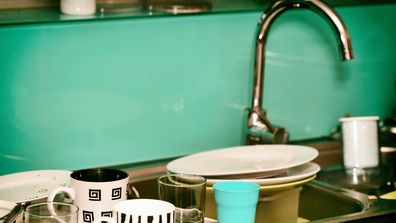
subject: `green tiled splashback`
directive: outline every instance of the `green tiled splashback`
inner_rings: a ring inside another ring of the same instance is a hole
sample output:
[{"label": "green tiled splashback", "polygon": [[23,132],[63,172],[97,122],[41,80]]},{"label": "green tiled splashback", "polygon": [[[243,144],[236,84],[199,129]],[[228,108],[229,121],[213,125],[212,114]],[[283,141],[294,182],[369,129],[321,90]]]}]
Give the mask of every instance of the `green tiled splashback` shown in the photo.
[{"label": "green tiled splashback", "polygon": [[[179,156],[201,151],[244,144],[245,139],[246,117],[251,98],[255,29],[261,11],[167,17],[118,19],[103,21],[91,21],[0,26],[0,174],[36,169],[73,169],[131,163]],[[312,138],[327,135],[338,123],[338,118],[349,112],[354,116],[369,115],[378,115],[382,118],[390,116],[396,104],[396,5],[372,5],[368,6],[337,8],[349,29],[356,58],[349,62],[341,62],[336,39],[327,23],[315,14],[304,10],[290,11],[278,18],[271,30],[267,46],[267,56],[264,89],[264,106],[272,123],[289,128],[292,139]]]}]

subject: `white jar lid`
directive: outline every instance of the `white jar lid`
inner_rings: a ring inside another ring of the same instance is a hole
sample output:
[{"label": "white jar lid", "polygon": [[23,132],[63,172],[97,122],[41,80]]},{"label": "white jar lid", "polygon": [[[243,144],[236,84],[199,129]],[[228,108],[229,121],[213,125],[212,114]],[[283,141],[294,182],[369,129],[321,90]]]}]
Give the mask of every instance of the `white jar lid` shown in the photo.
[{"label": "white jar lid", "polygon": [[344,117],[339,119],[340,122],[344,122],[357,121],[375,121],[379,120],[379,117],[377,116],[364,116],[360,117]]}]

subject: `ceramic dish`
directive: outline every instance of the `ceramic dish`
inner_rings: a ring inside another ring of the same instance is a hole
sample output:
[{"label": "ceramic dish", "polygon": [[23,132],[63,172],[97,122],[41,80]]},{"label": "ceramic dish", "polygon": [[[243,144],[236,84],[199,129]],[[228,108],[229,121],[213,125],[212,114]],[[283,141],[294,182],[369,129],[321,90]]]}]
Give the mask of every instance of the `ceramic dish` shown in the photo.
[{"label": "ceramic dish", "polygon": [[217,220],[210,218],[205,217],[204,219],[204,223],[217,223]]},{"label": "ceramic dish", "polygon": [[305,146],[289,145],[257,145],[253,146],[245,146],[221,149],[198,153],[180,158],[168,163],[167,168],[168,172],[176,173],[200,175],[209,178],[223,178],[227,176],[231,176],[234,178],[243,177],[242,175],[253,174],[265,175],[265,173],[277,172],[278,174],[289,168],[304,164],[311,161],[318,156],[318,151],[313,148]]},{"label": "ceramic dish", "polygon": [[57,187],[62,186],[70,186],[70,175],[71,171],[61,170],[40,170],[38,171],[30,171],[0,176],[0,199],[12,202],[19,203],[23,203],[30,202],[34,200],[38,200],[47,197],[50,192]]},{"label": "ceramic dish", "polygon": [[0,219],[4,219],[9,212],[16,206],[16,203],[3,200],[0,200]]},{"label": "ceramic dish", "polygon": [[[297,181],[281,184],[274,185],[270,185],[260,186],[260,195],[270,194],[274,192],[287,190],[292,189],[307,183],[315,179],[316,175],[313,175],[313,176]],[[213,193],[213,187],[209,186],[207,186],[207,192],[212,193]]]},{"label": "ceramic dish", "polygon": [[[267,185],[273,185],[291,182],[296,181],[313,176],[314,175],[320,171],[320,167],[318,164],[311,162],[295,167],[291,168],[287,170],[285,175],[283,176],[274,177],[261,179],[251,179],[245,178],[239,180],[245,180],[249,181],[254,182],[262,186]],[[207,185],[211,186],[215,183],[222,181],[229,180],[227,179],[212,179],[208,178],[207,181]]]},{"label": "ceramic dish", "polygon": [[[203,176],[203,177],[216,179],[219,180],[232,180],[244,178],[247,179],[259,179],[272,177],[281,176],[285,175],[287,173],[288,169],[278,169],[280,170],[268,171],[266,172],[250,173],[230,175],[225,175],[207,176]],[[170,171],[169,171],[168,172],[168,173],[173,174],[178,174]]]},{"label": "ceramic dish", "polygon": [[6,222],[7,223],[22,223],[23,221],[23,207],[20,205],[13,202],[6,201],[4,200],[0,200],[0,223]]}]

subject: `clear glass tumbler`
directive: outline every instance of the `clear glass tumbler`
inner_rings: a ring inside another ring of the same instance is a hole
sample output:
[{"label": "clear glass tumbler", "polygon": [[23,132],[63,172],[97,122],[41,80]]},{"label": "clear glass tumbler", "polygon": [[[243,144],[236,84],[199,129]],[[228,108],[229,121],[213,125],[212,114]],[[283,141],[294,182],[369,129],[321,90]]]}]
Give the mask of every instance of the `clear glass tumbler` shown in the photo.
[{"label": "clear glass tumbler", "polygon": [[30,205],[26,208],[25,213],[25,223],[43,223],[41,222],[50,223],[77,223],[78,207],[72,204],[57,202],[45,202],[43,203],[39,203]]},{"label": "clear glass tumbler", "polygon": [[194,175],[176,174],[170,174],[159,177],[158,179],[159,199],[172,203],[176,208],[176,223],[203,223],[204,221],[205,204],[206,190],[206,179],[203,177]]}]

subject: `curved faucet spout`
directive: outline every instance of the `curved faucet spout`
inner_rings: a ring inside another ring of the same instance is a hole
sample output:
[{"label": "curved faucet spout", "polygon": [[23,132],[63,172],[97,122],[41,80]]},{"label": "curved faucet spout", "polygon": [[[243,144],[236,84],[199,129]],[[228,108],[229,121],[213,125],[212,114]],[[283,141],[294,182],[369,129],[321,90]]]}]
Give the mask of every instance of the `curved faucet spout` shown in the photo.
[{"label": "curved faucet spout", "polygon": [[[276,18],[283,13],[291,9],[305,8],[313,11],[326,19],[331,25],[338,38],[340,45],[340,49],[343,60],[351,60],[353,57],[352,45],[350,39],[347,29],[341,18],[330,6],[323,2],[318,0],[278,0],[267,9],[260,18],[259,23],[259,27],[257,35],[255,52],[254,79],[252,106],[248,120],[248,129],[257,132],[257,130],[268,131],[274,135],[277,129],[272,126],[265,116],[265,112],[262,110],[262,106],[264,74],[265,54],[266,42],[270,28]],[[286,143],[288,139],[288,135],[283,137],[275,136],[273,135],[272,143]],[[285,139],[287,140],[277,142],[274,138]],[[248,137],[253,138],[252,134],[248,133]],[[287,131],[281,131],[286,134],[287,134]]]}]

